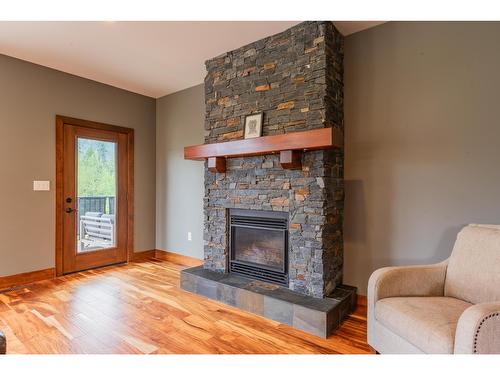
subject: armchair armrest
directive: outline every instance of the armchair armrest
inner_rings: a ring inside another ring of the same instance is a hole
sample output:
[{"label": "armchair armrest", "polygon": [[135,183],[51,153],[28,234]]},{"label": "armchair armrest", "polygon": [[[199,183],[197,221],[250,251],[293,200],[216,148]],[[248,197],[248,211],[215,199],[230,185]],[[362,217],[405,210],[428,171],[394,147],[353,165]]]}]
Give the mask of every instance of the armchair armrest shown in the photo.
[{"label": "armchair armrest", "polygon": [[2,354],[6,354],[6,339],[3,333],[0,330],[0,355]]},{"label": "armchair armrest", "polygon": [[377,300],[390,297],[421,296],[443,296],[444,292],[444,283],[448,261],[447,260],[437,264],[417,266],[387,267],[376,270],[370,277],[368,285],[368,306],[374,304]]},{"label": "armchair armrest", "polygon": [[455,348],[454,350],[456,354],[500,354],[500,301],[493,303],[483,303],[472,306],[465,310],[459,319],[455,337]]}]

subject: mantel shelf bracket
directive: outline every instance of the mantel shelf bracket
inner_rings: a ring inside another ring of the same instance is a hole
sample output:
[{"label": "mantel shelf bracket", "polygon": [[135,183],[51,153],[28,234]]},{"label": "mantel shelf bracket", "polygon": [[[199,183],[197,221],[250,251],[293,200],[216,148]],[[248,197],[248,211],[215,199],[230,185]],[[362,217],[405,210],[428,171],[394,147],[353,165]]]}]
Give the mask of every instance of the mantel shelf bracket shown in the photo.
[{"label": "mantel shelf bracket", "polygon": [[280,151],[280,163],[283,169],[302,169],[302,151],[300,150],[283,150],[285,151]]},{"label": "mantel shelf bracket", "polygon": [[223,157],[209,157],[208,160],[208,170],[211,172],[225,173],[226,171],[226,159]]}]

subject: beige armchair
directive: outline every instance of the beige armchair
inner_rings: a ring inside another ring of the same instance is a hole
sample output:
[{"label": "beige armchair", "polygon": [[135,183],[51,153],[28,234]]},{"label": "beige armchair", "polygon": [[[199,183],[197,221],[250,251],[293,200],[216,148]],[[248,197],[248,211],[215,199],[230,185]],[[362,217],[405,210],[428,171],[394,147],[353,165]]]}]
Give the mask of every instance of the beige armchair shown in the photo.
[{"label": "beige armchair", "polygon": [[378,353],[500,353],[500,226],[471,224],[460,231],[449,259],[441,263],[426,266],[388,267],[377,270],[370,277],[368,288],[368,342]]}]

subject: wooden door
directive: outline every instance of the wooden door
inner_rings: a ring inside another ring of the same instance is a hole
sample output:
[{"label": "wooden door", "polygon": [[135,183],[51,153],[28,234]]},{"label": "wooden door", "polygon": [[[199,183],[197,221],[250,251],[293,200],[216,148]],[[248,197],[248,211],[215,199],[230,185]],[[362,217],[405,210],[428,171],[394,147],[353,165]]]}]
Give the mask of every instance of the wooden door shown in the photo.
[{"label": "wooden door", "polygon": [[58,116],[56,121],[57,129],[57,224],[56,269],[58,275],[114,264],[126,262],[133,251],[132,246],[133,214],[132,210],[133,190],[132,184],[133,180],[133,133],[130,129]]}]

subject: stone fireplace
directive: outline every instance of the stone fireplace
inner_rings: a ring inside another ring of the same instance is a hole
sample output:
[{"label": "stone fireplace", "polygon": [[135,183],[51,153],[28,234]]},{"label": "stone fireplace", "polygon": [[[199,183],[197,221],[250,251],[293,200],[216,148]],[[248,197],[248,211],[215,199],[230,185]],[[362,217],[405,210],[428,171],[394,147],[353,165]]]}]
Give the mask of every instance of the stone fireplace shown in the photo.
[{"label": "stone fireplace", "polygon": [[[204,269],[189,274],[219,282],[226,275],[242,276],[250,280],[260,280],[290,291],[290,300],[297,301],[304,295],[306,308],[327,303],[319,310],[326,315],[317,315],[322,335],[341,320],[337,305],[327,298],[336,295],[339,301],[350,301],[347,305],[352,307],[353,288],[342,286],[343,240],[342,228],[344,191],[343,176],[343,148],[331,148],[322,150],[305,150],[300,155],[300,169],[283,169],[279,154],[227,158],[224,173],[213,172],[206,161],[205,168],[204,226]],[[251,114],[263,113],[263,136],[294,133],[329,127],[343,132],[343,37],[335,28],[332,22],[303,22],[281,33],[258,41],[206,61],[205,96],[206,107],[205,128],[205,144],[217,144],[244,139],[244,117]],[[231,278],[225,286],[238,287],[271,297],[265,292],[256,290],[255,284],[243,284]],[[198,281],[186,276],[183,280],[185,289],[199,292]],[[240,292],[229,302],[220,294],[225,292],[206,291],[217,299],[240,306],[236,301],[242,297]],[[287,324],[304,320],[293,312]],[[334,309],[336,318],[328,316]]]},{"label": "stone fireplace", "polygon": [[[263,111],[263,136],[327,127],[343,128],[343,37],[330,22],[305,22],[283,32],[206,61],[207,75],[205,81],[206,116],[205,125],[206,133],[205,143],[223,142],[243,138],[243,116]],[[226,174],[212,173],[205,168],[205,199],[204,203],[205,221],[204,239],[205,268],[216,272],[228,272],[229,256],[228,209],[235,208],[253,210],[281,211],[289,213],[289,288],[300,293],[320,298],[330,293],[342,281],[342,265],[343,165],[343,150],[326,150],[303,153],[302,170],[286,170],[281,168],[278,155],[227,159]]]}]

